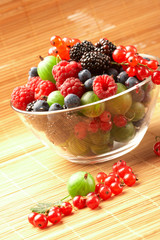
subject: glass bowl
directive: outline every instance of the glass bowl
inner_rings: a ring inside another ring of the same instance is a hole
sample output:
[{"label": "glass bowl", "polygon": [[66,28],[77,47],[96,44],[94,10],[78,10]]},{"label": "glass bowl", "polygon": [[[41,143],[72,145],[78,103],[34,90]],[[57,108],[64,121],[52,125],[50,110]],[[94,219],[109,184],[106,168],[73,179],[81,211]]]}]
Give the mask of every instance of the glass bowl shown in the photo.
[{"label": "glass bowl", "polygon": [[[39,139],[47,146],[53,149],[61,156],[69,161],[81,164],[91,164],[103,162],[119,157],[131,151],[139,145],[146,132],[158,97],[159,87],[153,84],[150,77],[133,87],[119,93],[111,97],[89,104],[75,108],[53,111],[55,112],[28,112],[17,109],[11,104],[11,106],[17,113],[26,126],[30,128]],[[114,124],[113,119],[115,115],[124,115],[127,119],[127,124],[123,127],[118,127]],[[111,117],[110,124],[103,119],[102,117],[104,113],[111,112]],[[158,59],[152,56],[142,54],[143,57],[147,57],[151,59]]]}]

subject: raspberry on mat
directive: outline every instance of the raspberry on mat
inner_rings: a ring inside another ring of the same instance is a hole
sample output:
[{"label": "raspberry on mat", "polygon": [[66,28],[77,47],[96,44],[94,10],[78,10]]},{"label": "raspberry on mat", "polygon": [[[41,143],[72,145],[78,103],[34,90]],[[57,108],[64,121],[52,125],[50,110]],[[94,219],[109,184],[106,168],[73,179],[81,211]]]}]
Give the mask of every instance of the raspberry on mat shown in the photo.
[{"label": "raspberry on mat", "polygon": [[93,90],[97,96],[101,99],[103,99],[111,96],[115,94],[116,94],[117,89],[117,85],[112,77],[107,75],[100,75],[96,77],[93,82]]},{"label": "raspberry on mat", "polygon": [[73,77],[77,78],[78,77],[78,73],[82,70],[81,63],[80,63],[73,61],[69,62],[64,60],[62,61],[61,61],[57,64],[54,66],[53,67],[52,73],[56,81],[56,85],[59,90],[60,87],[67,78]]},{"label": "raspberry on mat", "polygon": [[25,86],[19,86],[21,87],[16,87],[13,91],[11,95],[11,101],[14,107],[16,107],[18,109],[22,110],[26,110],[26,108],[27,104],[35,100],[34,95],[34,91],[33,91]]}]

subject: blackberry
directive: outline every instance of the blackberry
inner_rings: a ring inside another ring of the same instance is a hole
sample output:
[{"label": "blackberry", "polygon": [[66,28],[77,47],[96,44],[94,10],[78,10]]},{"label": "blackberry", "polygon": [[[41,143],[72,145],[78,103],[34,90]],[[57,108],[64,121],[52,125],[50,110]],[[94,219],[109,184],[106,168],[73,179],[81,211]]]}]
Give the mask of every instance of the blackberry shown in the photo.
[{"label": "blackberry", "polygon": [[36,100],[34,101],[30,102],[32,103],[27,104],[26,111],[31,111],[32,113],[33,109],[34,104],[38,101]]},{"label": "blackberry", "polygon": [[79,62],[81,58],[84,53],[87,52],[94,51],[95,47],[90,41],[85,40],[80,43],[79,42],[77,43],[72,47],[71,48],[69,53],[70,55],[70,59],[78,62],[78,60]]},{"label": "blackberry", "polygon": [[106,55],[99,52],[88,52],[84,53],[81,59],[80,58],[82,68],[84,69],[88,69],[92,74],[100,74],[105,73],[105,71],[109,68],[110,64],[110,57]]},{"label": "blackberry", "polygon": [[34,101],[33,101],[27,105],[26,110],[27,111],[36,112],[36,111],[40,112],[44,111],[48,111],[49,107],[48,103],[44,100],[36,100]]},{"label": "blackberry", "polygon": [[99,40],[100,41],[95,44],[96,50],[97,51],[104,54],[111,56],[112,56],[113,51],[117,48],[116,47],[113,43],[108,40],[104,38],[103,38]]}]

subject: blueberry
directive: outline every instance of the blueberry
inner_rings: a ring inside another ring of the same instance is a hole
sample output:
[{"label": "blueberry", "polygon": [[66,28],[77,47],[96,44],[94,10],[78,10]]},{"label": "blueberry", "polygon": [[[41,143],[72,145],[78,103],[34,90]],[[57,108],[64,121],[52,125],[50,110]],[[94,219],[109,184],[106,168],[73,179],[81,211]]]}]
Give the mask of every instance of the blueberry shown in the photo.
[{"label": "blueberry", "polygon": [[89,70],[85,69],[83,70],[78,73],[78,77],[83,84],[87,79],[91,78],[91,74]]},{"label": "blueberry", "polygon": [[138,79],[134,77],[129,77],[125,82],[125,86],[128,88],[130,88],[139,83]]},{"label": "blueberry", "polygon": [[95,78],[96,77],[93,77],[85,81],[84,86],[87,91],[93,91],[93,82]]},{"label": "blueberry", "polygon": [[116,81],[118,73],[117,69],[113,68],[109,68],[107,69],[107,73],[109,76],[113,75],[113,77]]},{"label": "blueberry", "polygon": [[32,67],[29,71],[29,75],[30,77],[34,77],[38,76],[37,67]]},{"label": "blueberry", "polygon": [[124,84],[125,84],[125,82],[128,78],[129,77],[127,73],[125,72],[127,71],[123,71],[119,73],[117,77],[117,82]]},{"label": "blueberry", "polygon": [[150,61],[150,58],[146,57],[143,57],[143,59]]},{"label": "blueberry", "polygon": [[80,99],[77,95],[73,94],[68,94],[64,99],[64,103],[67,108],[71,108],[80,106]]},{"label": "blueberry", "polygon": [[63,108],[59,103],[55,103],[51,105],[49,109],[49,111],[54,111],[63,109]]},{"label": "blueberry", "polygon": [[48,111],[49,109],[49,103],[48,105],[47,101],[43,100],[38,100],[34,103],[33,108],[33,112],[39,112]]}]

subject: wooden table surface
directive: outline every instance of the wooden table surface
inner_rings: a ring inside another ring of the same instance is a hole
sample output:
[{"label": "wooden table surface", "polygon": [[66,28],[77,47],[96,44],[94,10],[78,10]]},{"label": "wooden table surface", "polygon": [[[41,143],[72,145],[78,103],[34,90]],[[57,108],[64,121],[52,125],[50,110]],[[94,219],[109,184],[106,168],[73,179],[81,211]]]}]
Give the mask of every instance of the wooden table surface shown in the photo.
[{"label": "wooden table surface", "polygon": [[27,221],[27,217],[30,207],[37,202],[54,202],[67,195],[66,183],[72,173],[83,170],[89,172],[95,177],[99,171],[109,172],[115,160],[95,165],[80,165],[72,163],[60,157],[54,152],[43,145],[23,124],[15,113],[10,107],[10,96],[14,87],[26,84],[28,77],[28,72],[31,67],[37,65],[39,55],[46,56],[50,45],[49,39],[53,35],[59,35],[63,37],[74,37],[83,40],[87,39],[95,42],[104,36],[116,44],[128,45],[132,44],[137,46],[139,52],[160,56],[160,0],[134,0],[130,1],[126,0],[85,0],[69,0],[26,0],[20,1],[0,0],[1,19],[0,76],[0,109],[1,113],[0,132],[0,165],[0,225],[0,239],[14,240],[27,239],[33,240],[74,239],[105,239],[110,240],[141,239],[160,240],[160,196],[159,192],[160,186],[160,158],[154,155],[152,147],[155,142],[155,136],[160,134],[160,98],[159,98],[148,130],[143,140],[137,148],[120,159],[124,159],[134,170],[140,180],[133,188],[125,188],[124,193],[110,200],[101,203],[101,208],[94,211],[87,208],[77,211],[70,216],[64,217],[62,223],[40,230],[31,226]]}]

